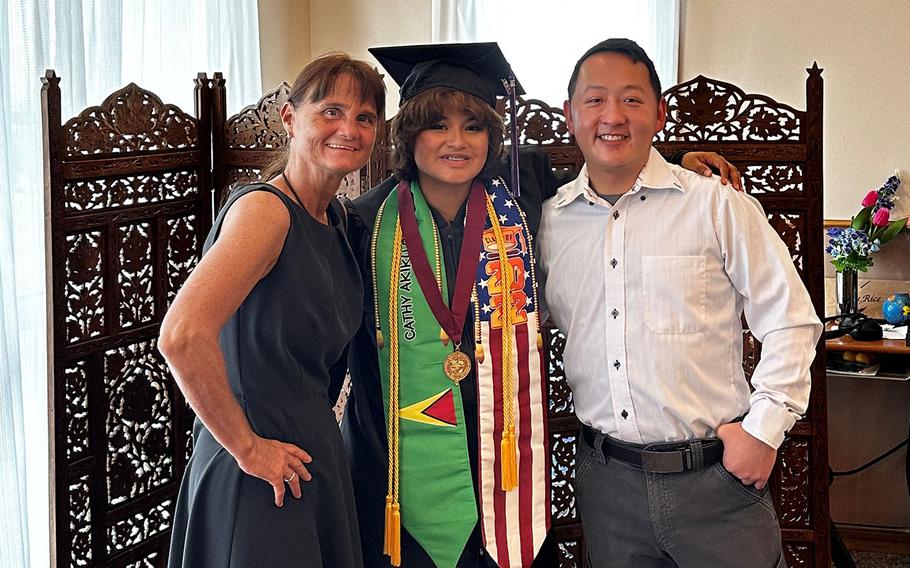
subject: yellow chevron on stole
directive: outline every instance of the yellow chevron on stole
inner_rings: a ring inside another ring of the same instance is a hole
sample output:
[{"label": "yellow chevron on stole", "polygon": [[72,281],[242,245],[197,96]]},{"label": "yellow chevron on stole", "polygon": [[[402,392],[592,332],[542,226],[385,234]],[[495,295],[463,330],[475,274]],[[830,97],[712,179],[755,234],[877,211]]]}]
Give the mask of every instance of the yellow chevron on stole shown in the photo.
[{"label": "yellow chevron on stole", "polygon": [[400,418],[434,426],[453,427],[457,425],[455,414],[453,393],[451,388],[420,401],[400,409]]}]

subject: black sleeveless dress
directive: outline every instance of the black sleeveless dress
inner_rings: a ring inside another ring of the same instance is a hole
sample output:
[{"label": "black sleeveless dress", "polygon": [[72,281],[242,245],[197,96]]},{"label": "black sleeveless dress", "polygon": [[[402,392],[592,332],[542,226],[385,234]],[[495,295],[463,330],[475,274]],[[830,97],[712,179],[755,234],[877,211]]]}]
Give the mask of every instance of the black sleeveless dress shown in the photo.
[{"label": "black sleeveless dress", "polygon": [[169,566],[173,568],[280,567],[360,567],[362,562],[350,469],[332,407],[345,369],[345,349],[362,319],[363,288],[359,271],[345,235],[345,216],[337,201],[330,209],[328,227],[313,219],[308,212],[269,184],[253,184],[236,191],[223,207],[204,246],[204,255],[217,237],[227,209],[242,196],[253,191],[268,191],[280,197],[290,212],[290,228],[276,265],[256,286],[221,331],[220,340],[231,387],[253,430],[261,436],[295,444],[311,454],[313,461],[307,466],[314,479],[301,483],[302,499],[295,499],[288,489],[282,509],[275,506],[272,486],[245,473],[197,418],[194,427],[194,450],[183,479],[174,516]]}]

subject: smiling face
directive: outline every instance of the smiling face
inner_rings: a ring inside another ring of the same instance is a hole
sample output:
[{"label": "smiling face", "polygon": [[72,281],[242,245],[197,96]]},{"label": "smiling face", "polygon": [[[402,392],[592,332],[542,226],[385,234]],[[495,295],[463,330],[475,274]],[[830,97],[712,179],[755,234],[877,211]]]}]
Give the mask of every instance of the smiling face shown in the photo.
[{"label": "smiling face", "polygon": [[591,56],[582,63],[572,98],[564,104],[568,130],[574,136],[585,158],[590,179],[596,190],[602,193],[621,193],[631,188],[648,159],[654,135],[663,128],[666,118],[666,104],[652,88],[647,67],[641,62],[635,63],[629,56],[614,52],[601,52]]},{"label": "smiling face", "polygon": [[293,160],[330,176],[344,175],[361,168],[368,160],[372,150],[379,118],[374,103],[364,99],[360,86],[349,74],[341,74],[337,79],[331,91],[323,98],[317,101],[304,100],[295,106],[287,102],[281,109],[281,117],[289,137],[289,151]]},{"label": "smiling face", "polygon": [[428,189],[433,188],[451,191],[463,191],[481,171],[486,163],[489,141],[489,131],[478,123],[477,118],[451,106],[447,105],[444,109],[443,117],[418,134],[414,144],[414,160],[417,166],[419,182],[422,188]]}]

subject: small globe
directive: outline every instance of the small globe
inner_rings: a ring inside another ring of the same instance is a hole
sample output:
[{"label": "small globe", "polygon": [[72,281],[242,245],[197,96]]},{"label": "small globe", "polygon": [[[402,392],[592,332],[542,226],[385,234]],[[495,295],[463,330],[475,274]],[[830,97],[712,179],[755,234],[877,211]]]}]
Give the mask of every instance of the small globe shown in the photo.
[{"label": "small globe", "polygon": [[882,311],[884,319],[893,325],[902,325],[910,322],[910,294],[904,293],[900,293],[889,296],[882,304]]}]

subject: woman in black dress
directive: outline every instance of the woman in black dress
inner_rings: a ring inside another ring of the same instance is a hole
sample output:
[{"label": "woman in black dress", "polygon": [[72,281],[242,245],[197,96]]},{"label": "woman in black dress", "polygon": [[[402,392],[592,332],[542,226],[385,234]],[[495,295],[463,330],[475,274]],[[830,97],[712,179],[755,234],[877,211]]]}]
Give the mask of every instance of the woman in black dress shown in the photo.
[{"label": "woman in black dress", "polygon": [[236,189],[224,205],[205,244],[203,257],[175,300],[162,324],[159,346],[197,417],[194,427],[195,448],[183,480],[174,517],[170,567],[360,567],[362,563],[349,467],[329,394],[345,372],[345,349],[361,320],[363,294],[359,271],[345,235],[345,212],[334,196],[345,174],[363,167],[370,155],[384,108],[385,91],[378,73],[366,64],[337,53],[318,59],[306,67],[297,78],[280,113],[288,136],[287,155],[264,181]]}]

